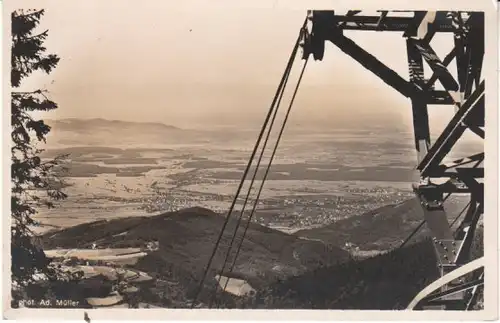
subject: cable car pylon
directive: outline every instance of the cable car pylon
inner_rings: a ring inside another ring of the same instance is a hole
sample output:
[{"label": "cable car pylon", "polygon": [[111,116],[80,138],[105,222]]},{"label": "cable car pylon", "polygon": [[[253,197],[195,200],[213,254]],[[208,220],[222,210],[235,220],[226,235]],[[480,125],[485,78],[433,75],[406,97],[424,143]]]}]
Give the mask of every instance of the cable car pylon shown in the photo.
[{"label": "cable car pylon", "polygon": [[[349,11],[341,16],[332,10],[312,10],[308,14],[311,25],[303,42],[303,60],[312,55],[315,60],[322,60],[325,53],[325,43],[329,41],[383,81],[410,100],[412,110],[415,147],[417,155],[416,168],[419,174],[419,181],[413,184],[413,190],[420,203],[423,219],[430,230],[434,244],[439,272],[442,278],[431,284],[410,303],[410,309],[426,309],[469,310],[472,302],[477,296],[478,288],[483,285],[484,267],[482,262],[475,262],[473,266],[464,266],[470,262],[470,253],[477,226],[484,210],[484,150],[449,163],[442,163],[467,129],[484,140],[485,112],[485,84],[481,74],[484,51],[484,12],[430,11],[412,11],[414,17],[402,16],[397,11],[380,11],[378,15],[361,15],[362,11]],[[346,30],[360,32],[368,31],[401,33],[406,45],[409,76],[407,80],[343,34]],[[435,142],[431,143],[429,125],[428,105],[448,106],[456,112]],[[469,203],[457,229],[453,230],[443,205],[445,197],[458,193],[468,195]],[[442,60],[430,45],[436,33],[444,33],[453,38],[454,46]],[[457,80],[449,71],[449,66],[455,58]],[[433,73],[427,79],[424,75],[424,61]],[[434,85],[438,80],[445,90],[436,90]]]}]

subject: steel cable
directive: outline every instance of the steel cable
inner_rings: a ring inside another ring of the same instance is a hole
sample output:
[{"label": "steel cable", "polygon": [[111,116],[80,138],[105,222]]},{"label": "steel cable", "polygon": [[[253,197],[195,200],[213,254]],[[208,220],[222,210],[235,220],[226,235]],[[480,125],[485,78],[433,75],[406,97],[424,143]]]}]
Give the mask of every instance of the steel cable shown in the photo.
[{"label": "steel cable", "polygon": [[[269,172],[272,162],[277,150],[280,141],[284,132],[285,127],[287,122],[299,87],[302,80],[303,75],[309,59],[306,59],[300,74],[299,79],[296,86],[293,94],[279,133],[271,156],[263,178],[252,210],[247,221],[243,235],[238,246],[238,248],[229,272],[233,270],[235,265],[240,251],[252,218],[255,212],[264,184]],[[223,291],[225,291],[227,287],[229,280],[226,280],[225,287],[224,285]]]},{"label": "steel cable", "polygon": [[[234,198],[231,205],[212,252],[195,295],[190,308],[194,308],[203,288],[203,286],[213,261],[222,238],[230,218],[235,205],[253,161],[263,136],[265,129],[266,129],[272,114],[275,108],[276,104],[285,82],[286,76],[286,72],[291,69],[291,65],[292,65],[298,49],[302,34],[302,28],[298,38],[288,61],[287,66],[283,75],[270,107],[263,125],[259,134],[258,138],[248,162],[241,180],[238,187]],[[304,23],[304,27],[307,22],[307,17]]]}]

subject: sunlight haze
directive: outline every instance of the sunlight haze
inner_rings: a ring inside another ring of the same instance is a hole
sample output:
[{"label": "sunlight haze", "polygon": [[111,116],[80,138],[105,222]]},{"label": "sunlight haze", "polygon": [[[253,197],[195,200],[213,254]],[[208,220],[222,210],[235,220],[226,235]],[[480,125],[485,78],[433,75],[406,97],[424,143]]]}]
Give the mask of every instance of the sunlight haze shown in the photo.
[{"label": "sunlight haze", "polygon": [[[158,1],[136,4],[133,11],[127,1],[41,1],[46,11],[40,27],[50,29],[46,47],[61,57],[60,63],[50,76],[38,74],[25,81],[25,88],[46,87],[60,107],[50,118],[101,118],[134,121],[157,121],[184,127],[212,124],[237,124],[257,126],[261,123],[269,106],[306,13],[301,11],[282,9],[232,8],[228,10],[218,3],[199,1],[188,1],[179,5]],[[327,42],[324,61],[310,61],[299,91],[290,122],[296,124],[363,127],[374,122],[411,129],[411,109],[410,102],[333,45]],[[405,43],[400,33],[346,32],[346,34],[405,78],[408,77]],[[452,46],[452,37],[437,35],[433,45],[442,57]],[[430,107],[431,113],[449,120],[453,112],[449,106]],[[297,58],[288,88],[289,94],[295,84],[302,61]]]}]

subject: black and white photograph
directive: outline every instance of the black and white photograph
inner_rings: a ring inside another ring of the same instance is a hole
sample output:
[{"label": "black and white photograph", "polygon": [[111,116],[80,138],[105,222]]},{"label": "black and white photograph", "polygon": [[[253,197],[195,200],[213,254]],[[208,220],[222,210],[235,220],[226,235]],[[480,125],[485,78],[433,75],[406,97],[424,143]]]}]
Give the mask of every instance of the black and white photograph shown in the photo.
[{"label": "black and white photograph", "polygon": [[141,309],[146,316],[149,309],[220,310],[303,310],[420,312],[498,312],[484,290],[497,291],[497,258],[490,258],[497,248],[497,234],[496,175],[497,141],[497,92],[490,92],[497,80],[486,60],[492,60],[487,25],[493,15],[482,10],[409,10],[381,6],[379,11],[355,6],[349,10],[323,7],[302,9],[284,4],[263,6],[230,4],[226,1],[89,1],[21,0],[4,5],[4,63],[4,81],[5,111],[6,163],[11,167],[3,199],[10,209],[7,266],[8,293],[3,300],[10,311],[80,309],[88,323],[96,309]]}]

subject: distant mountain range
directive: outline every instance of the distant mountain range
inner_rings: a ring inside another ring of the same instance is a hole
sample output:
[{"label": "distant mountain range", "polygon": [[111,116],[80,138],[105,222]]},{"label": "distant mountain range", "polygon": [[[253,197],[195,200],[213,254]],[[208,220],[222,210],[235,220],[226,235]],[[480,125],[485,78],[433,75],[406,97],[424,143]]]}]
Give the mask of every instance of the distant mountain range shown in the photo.
[{"label": "distant mountain range", "polygon": [[138,122],[118,120],[111,120],[100,118],[85,119],[75,118],[68,118],[64,119],[43,119],[51,128],[47,141],[49,148],[57,146],[103,146],[112,147],[126,145],[130,146],[153,145],[205,144],[211,142],[226,143],[230,140],[254,140],[257,130],[247,130],[236,127],[228,128],[214,128],[212,124],[205,127],[196,127],[182,128],[158,122]]},{"label": "distant mountain range", "polygon": [[51,128],[47,142],[49,146],[59,145],[80,146],[112,146],[126,144],[145,144],[173,142],[179,141],[181,137],[186,140],[190,139],[195,135],[189,131],[170,125],[165,124],[158,122],[136,122],[117,120],[109,120],[101,118],[86,119],[72,118],[66,119],[46,119],[45,121]]},{"label": "distant mountain range", "polygon": [[44,121],[56,131],[72,131],[76,132],[83,131],[91,131],[108,129],[129,130],[135,130],[146,129],[149,131],[161,131],[182,130],[179,128],[174,126],[156,122],[134,122],[118,120],[109,120],[101,118],[84,119],[72,118],[66,119],[48,119]]},{"label": "distant mountain range", "polygon": [[[207,124],[206,127],[200,126],[185,128],[181,128],[159,122],[138,122],[118,120],[111,120],[100,118],[85,119],[75,118],[68,118],[64,119],[45,119],[46,123],[52,128],[47,141],[49,147],[58,146],[99,146],[136,145],[195,144],[203,144],[212,143],[227,144],[232,141],[236,147],[240,143],[246,144],[253,142],[260,128],[245,129],[237,126],[222,128],[214,127],[214,124]],[[301,140],[312,134],[324,135],[329,134],[334,142],[337,135],[348,135],[352,141],[372,140],[377,137],[376,141],[392,144],[394,138],[398,138],[399,142],[406,142],[409,146],[413,144],[412,134],[407,132],[390,131],[376,127],[359,129],[333,128],[326,130],[319,128],[314,129],[303,126],[299,126],[286,131],[288,138],[295,136]],[[478,148],[478,141],[465,141],[461,145],[466,151],[476,152]]]}]

